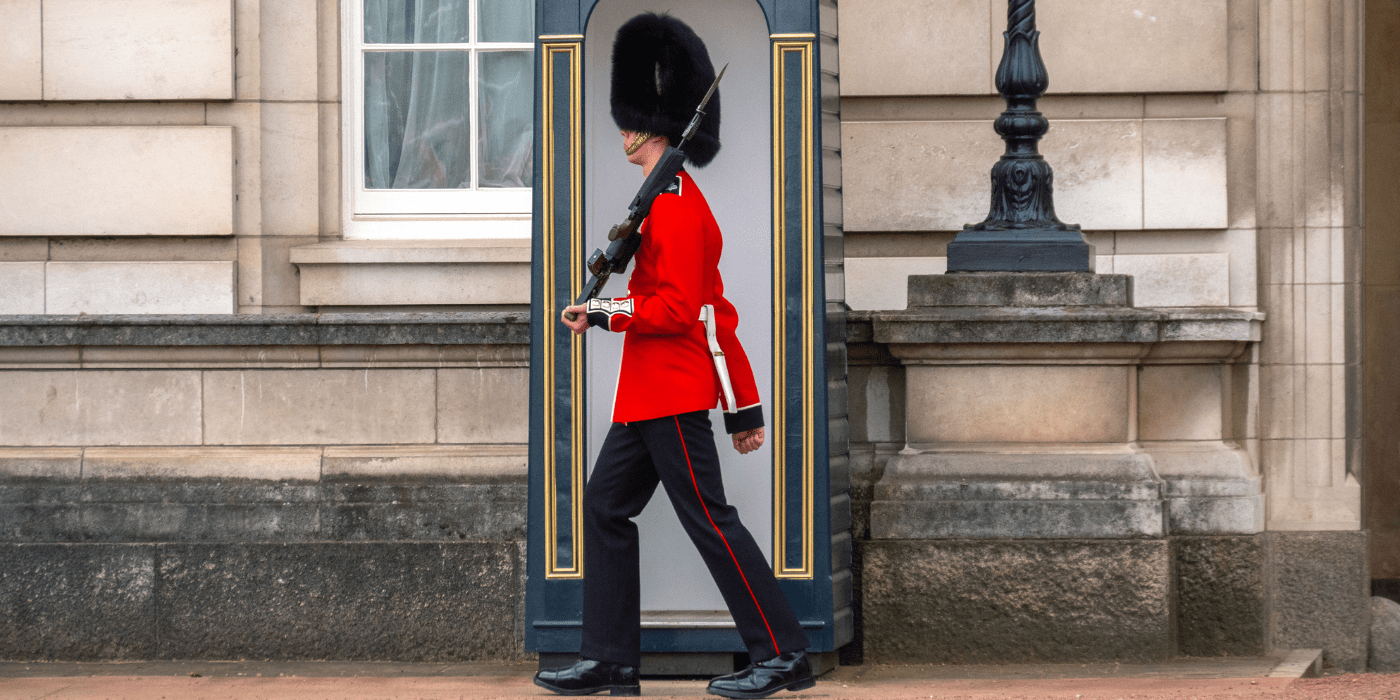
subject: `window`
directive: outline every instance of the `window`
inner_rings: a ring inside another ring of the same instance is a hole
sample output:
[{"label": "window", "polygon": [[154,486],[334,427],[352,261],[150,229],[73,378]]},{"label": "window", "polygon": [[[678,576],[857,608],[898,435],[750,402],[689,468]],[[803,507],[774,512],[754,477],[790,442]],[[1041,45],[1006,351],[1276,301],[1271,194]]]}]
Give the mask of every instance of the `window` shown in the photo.
[{"label": "window", "polygon": [[347,0],[345,21],[344,212],[346,238],[492,238],[529,236],[533,159],[534,0]]}]

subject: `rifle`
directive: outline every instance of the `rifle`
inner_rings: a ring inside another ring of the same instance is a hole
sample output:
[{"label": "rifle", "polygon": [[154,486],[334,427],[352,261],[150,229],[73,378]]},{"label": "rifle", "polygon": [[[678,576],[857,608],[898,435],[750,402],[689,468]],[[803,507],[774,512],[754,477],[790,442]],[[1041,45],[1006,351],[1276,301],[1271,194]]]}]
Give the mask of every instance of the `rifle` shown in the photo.
[{"label": "rifle", "polygon": [[[589,300],[597,298],[612,274],[625,272],[632,258],[641,245],[641,235],[636,231],[640,224],[648,215],[656,197],[669,187],[683,166],[686,156],[684,152],[685,145],[698,128],[705,115],[704,108],[714,93],[727,67],[726,63],[697,107],[696,112],[685,129],[679,144],[667,147],[631,202],[625,220],[611,227],[608,238],[611,242],[606,251],[597,248],[587,261],[586,268],[591,274],[573,305],[585,305]],[[569,321],[577,320],[577,313],[565,313]]]}]

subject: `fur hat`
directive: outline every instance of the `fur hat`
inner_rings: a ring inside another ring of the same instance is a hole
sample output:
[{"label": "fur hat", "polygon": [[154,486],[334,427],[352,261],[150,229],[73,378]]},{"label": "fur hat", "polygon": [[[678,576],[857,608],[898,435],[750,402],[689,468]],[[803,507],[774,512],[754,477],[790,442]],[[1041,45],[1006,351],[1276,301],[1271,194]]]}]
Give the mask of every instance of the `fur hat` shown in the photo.
[{"label": "fur hat", "polygon": [[[683,132],[716,75],[705,45],[690,27],[674,17],[645,12],[630,19],[617,32],[612,55],[611,114],[619,129],[665,135],[673,146],[678,145]],[[690,163],[702,167],[711,162],[719,151],[720,97],[718,89],[705,108],[706,115],[685,149]]]}]

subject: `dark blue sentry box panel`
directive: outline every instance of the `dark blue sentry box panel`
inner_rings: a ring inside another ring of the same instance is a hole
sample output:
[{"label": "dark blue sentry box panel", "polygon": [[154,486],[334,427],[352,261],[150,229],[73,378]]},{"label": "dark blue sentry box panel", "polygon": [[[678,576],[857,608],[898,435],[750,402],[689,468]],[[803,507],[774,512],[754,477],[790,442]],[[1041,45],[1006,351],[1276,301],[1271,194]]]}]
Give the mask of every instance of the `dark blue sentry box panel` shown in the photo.
[{"label": "dark blue sentry box panel", "polygon": [[[812,651],[833,651],[852,639],[849,553],[842,549],[833,572],[833,499],[844,505],[844,494],[832,494],[828,444],[827,333],[823,254],[820,37],[818,0],[714,0],[718,2],[758,2],[770,35],[773,218],[772,243],[774,312],[772,415],[774,571],[809,635]],[[557,321],[559,311],[571,301],[586,279],[583,220],[583,120],[611,118],[607,114],[583,115],[584,36],[587,20],[596,3],[621,0],[538,0],[536,10],[535,165],[530,404],[528,584],[525,644],[528,650],[549,653],[577,652],[580,642],[582,583],[588,567],[582,556],[581,500],[587,465],[584,345]],[[691,628],[643,629],[644,652],[741,652],[745,650],[735,629],[700,625]],[[839,512],[834,522],[843,534],[849,527],[849,515]],[[837,544],[849,548],[849,538],[841,536]]]}]

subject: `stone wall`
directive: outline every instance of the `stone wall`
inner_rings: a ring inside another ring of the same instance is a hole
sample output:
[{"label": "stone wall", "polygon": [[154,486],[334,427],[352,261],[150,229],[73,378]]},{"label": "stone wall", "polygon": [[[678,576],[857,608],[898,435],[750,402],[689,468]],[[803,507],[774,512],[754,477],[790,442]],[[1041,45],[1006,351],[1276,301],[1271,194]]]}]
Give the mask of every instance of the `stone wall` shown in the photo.
[{"label": "stone wall", "polygon": [[11,622],[0,634],[0,659],[383,659],[425,661],[521,658],[523,651],[526,491],[527,315],[478,313],[266,316],[5,317],[0,324],[0,381],[7,389],[0,419],[0,614]]}]

